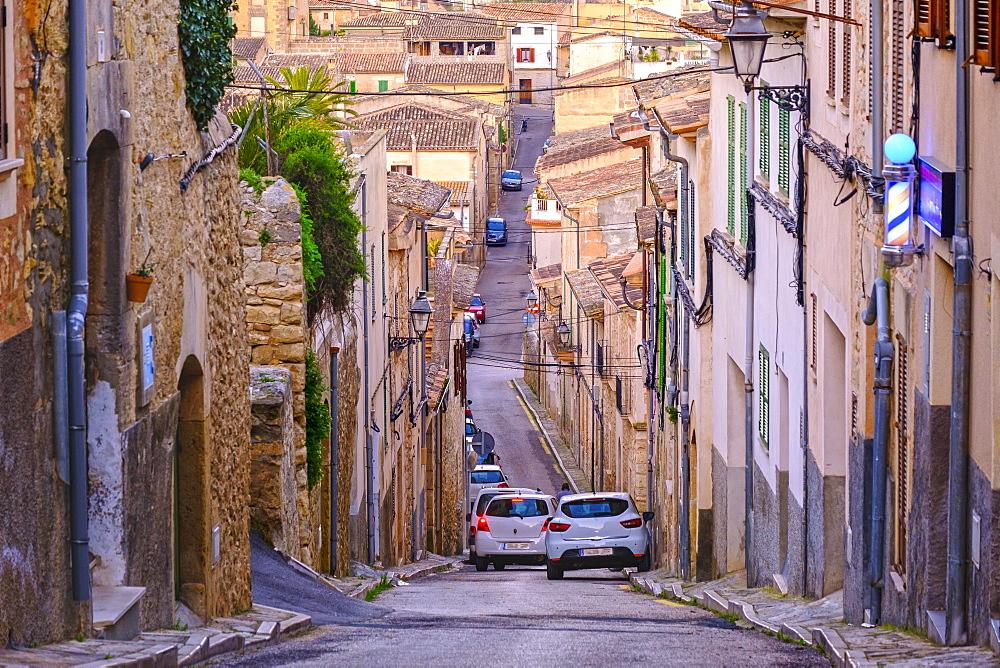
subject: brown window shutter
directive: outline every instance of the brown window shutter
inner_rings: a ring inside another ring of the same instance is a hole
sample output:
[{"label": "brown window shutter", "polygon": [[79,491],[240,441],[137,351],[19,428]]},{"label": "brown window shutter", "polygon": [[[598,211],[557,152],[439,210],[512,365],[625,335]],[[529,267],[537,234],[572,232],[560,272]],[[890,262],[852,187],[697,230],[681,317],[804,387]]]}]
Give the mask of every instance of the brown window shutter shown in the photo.
[{"label": "brown window shutter", "polygon": [[916,5],[916,14],[917,34],[921,37],[937,37],[934,28],[934,9],[933,5],[938,4],[932,0],[917,0]]},{"label": "brown window shutter", "polygon": [[535,62],[535,50],[536,49],[532,48],[529,51],[529,61],[527,62]]},{"label": "brown window shutter", "polygon": [[996,62],[991,62],[995,50],[996,32],[992,23],[991,8],[991,0],[974,0],[972,9],[973,17],[973,50],[976,64],[986,67],[994,66]]},{"label": "brown window shutter", "polygon": [[[827,95],[832,98],[836,98],[837,80],[837,41],[836,37],[837,31],[837,22],[828,19],[828,80]],[[828,0],[828,13],[831,15],[837,15],[837,0]],[[845,0],[845,3],[850,0]]]},{"label": "brown window shutter", "polygon": [[892,0],[890,7],[891,20],[890,31],[890,108],[890,124],[891,132],[905,132],[904,73],[905,59],[904,4],[903,0]]},{"label": "brown window shutter", "polygon": [[[851,102],[851,93],[852,79],[854,71],[851,65],[853,63],[852,52],[852,44],[853,28],[848,22],[842,25],[842,59],[841,63],[842,71],[841,73],[842,79],[841,101],[843,105],[849,106]],[[844,5],[844,18],[848,19],[852,19],[852,0],[845,0]]]}]

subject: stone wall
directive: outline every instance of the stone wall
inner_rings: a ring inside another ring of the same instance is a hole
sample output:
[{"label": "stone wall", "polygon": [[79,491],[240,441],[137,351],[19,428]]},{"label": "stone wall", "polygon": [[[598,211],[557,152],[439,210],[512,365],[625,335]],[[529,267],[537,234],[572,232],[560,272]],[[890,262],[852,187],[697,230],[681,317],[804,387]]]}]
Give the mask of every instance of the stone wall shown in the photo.
[{"label": "stone wall", "polygon": [[240,237],[244,261],[244,278],[246,285],[246,326],[250,347],[251,364],[280,366],[289,372],[292,421],[289,426],[295,468],[296,494],[284,500],[295,505],[294,510],[285,508],[280,515],[288,521],[294,517],[299,527],[285,526],[282,551],[312,566],[319,555],[318,537],[319,507],[311,500],[306,477],[305,422],[305,352],[309,342],[309,331],[305,318],[305,289],[302,264],[300,204],[296,193],[286,180],[279,178],[265,180],[266,188],[259,194],[243,183],[243,230]]}]

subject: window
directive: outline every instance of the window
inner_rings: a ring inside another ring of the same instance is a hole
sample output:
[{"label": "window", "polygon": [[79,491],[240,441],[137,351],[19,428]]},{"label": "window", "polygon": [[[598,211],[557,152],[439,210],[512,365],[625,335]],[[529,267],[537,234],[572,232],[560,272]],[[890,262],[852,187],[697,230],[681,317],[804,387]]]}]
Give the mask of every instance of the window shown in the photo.
[{"label": "window", "polygon": [[503,518],[516,517],[522,518],[535,517],[543,517],[549,515],[549,509],[544,499],[500,498],[496,498],[489,505],[486,512],[486,516]]},{"label": "window", "polygon": [[629,503],[625,499],[615,498],[595,498],[569,501],[562,505],[561,512],[568,517],[576,519],[581,518],[614,517],[625,513],[629,508]]},{"label": "window", "polygon": [[758,358],[758,433],[766,448],[769,441],[769,377],[770,369],[768,352],[762,344],[759,349]]},{"label": "window", "polygon": [[384,230],[381,235],[381,269],[382,295],[383,305],[387,304],[388,300],[386,274],[386,233]]},{"label": "window", "polygon": [[545,31],[544,27],[534,27],[534,34],[537,35],[544,35]]},{"label": "window", "polygon": [[693,281],[695,277],[695,259],[697,254],[696,231],[695,204],[695,187],[694,182],[692,179],[689,183],[689,217],[690,223],[688,236],[690,247],[688,253],[688,270],[689,278]]},{"label": "window", "polygon": [[517,51],[517,62],[524,62],[531,63],[535,62],[535,48],[519,48]]},{"label": "window", "polygon": [[748,185],[747,149],[748,145],[747,130],[747,107],[745,103],[740,103],[740,124],[739,165],[740,181],[739,185],[740,219],[740,242],[746,249],[748,241],[748,209],[746,200]]},{"label": "window", "polygon": [[786,197],[789,197],[790,187],[790,111],[779,109],[778,165],[778,180],[779,192]]},{"label": "window", "polygon": [[521,33],[521,26],[517,26],[512,29],[512,34],[515,35],[520,35]]},{"label": "window", "polygon": [[368,279],[370,284],[371,300],[371,319],[373,323],[376,319],[376,313],[377,309],[376,300],[376,291],[374,283],[376,278],[376,245],[372,242],[370,249],[370,264],[368,274]]},{"label": "window", "polygon": [[412,176],[412,166],[410,165],[400,164],[402,165],[393,165],[390,167],[390,171],[393,172],[406,175],[408,176]]},{"label": "window", "polygon": [[[827,95],[831,98],[836,98],[837,80],[837,22],[828,19],[827,56]],[[828,13],[832,16],[836,16],[838,11],[836,0],[828,0]],[[849,3],[852,0],[844,0]]]},{"label": "window", "polygon": [[354,93],[356,93],[356,81],[350,79],[349,84],[349,92],[353,94]]},{"label": "window", "polygon": [[949,31],[949,13],[950,9],[948,0],[917,0],[916,16],[917,28],[917,33],[920,37],[933,38],[939,47],[950,46]]},{"label": "window", "polygon": [[378,92],[384,92],[388,91],[389,87],[389,80],[378,80]]},{"label": "window", "polygon": [[465,55],[465,42],[454,42],[448,41],[439,43],[439,51],[440,55]]},{"label": "window", "polygon": [[[841,24],[842,36],[842,67],[841,102],[845,107],[849,107],[851,95],[851,86],[854,69],[849,65],[853,63],[852,44],[852,35],[853,29],[850,24],[844,23]],[[844,16],[847,20],[852,18],[852,0],[846,0],[844,4]]]},{"label": "window", "polygon": [[688,209],[687,193],[681,188],[680,195],[679,210],[677,216],[677,223],[680,245],[680,258],[681,266],[686,269],[688,265],[689,242]]},{"label": "window", "polygon": [[495,42],[468,42],[468,53],[471,55],[495,55]]},{"label": "window", "polygon": [[[770,100],[762,96],[758,102],[759,130],[758,148],[759,164],[758,166],[760,175],[765,181],[769,181],[770,155]],[[768,84],[762,80],[760,85],[765,88]]]},{"label": "window", "polygon": [[905,6],[903,0],[890,0],[890,27],[889,78],[888,83],[890,95],[890,132],[905,132],[905,121],[909,114],[906,112],[904,98],[904,68],[908,46],[905,25]]},{"label": "window", "polygon": [[736,159],[736,153],[735,99],[731,96],[727,96],[727,114],[728,158],[727,162],[728,196],[727,230],[730,235],[735,236],[735,227],[736,205],[737,201],[735,173]]},{"label": "window", "polygon": [[487,470],[485,471],[474,471],[470,473],[470,483],[479,485],[484,484],[491,484],[504,482],[504,478],[502,474],[499,470]]},{"label": "window", "polygon": [[323,12],[323,19],[329,19],[329,12]]},{"label": "window", "polygon": [[1000,64],[1000,11],[1000,4],[995,0],[974,0],[972,6],[973,31],[972,42],[976,64],[987,68],[996,69]]}]

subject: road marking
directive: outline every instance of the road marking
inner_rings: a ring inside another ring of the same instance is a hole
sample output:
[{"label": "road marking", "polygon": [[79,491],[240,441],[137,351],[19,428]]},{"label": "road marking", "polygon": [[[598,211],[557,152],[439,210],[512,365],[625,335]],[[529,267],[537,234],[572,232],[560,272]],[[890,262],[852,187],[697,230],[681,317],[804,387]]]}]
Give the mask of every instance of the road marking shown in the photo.
[{"label": "road marking", "polygon": [[629,585],[622,584],[618,585],[620,589],[627,591],[633,591],[633,587],[630,585]]},{"label": "road marking", "polygon": [[521,406],[529,422],[530,423],[535,426],[535,429],[538,430],[538,426],[533,417],[526,403],[520,394],[515,394],[516,398],[518,402]]},{"label": "road marking", "polygon": [[547,455],[551,457],[553,454],[551,450],[543,437],[539,437],[539,441],[542,448]]},{"label": "road marking", "polygon": [[659,603],[673,607],[679,607],[683,608],[690,607],[685,604],[665,599],[653,599],[658,603]]},{"label": "road marking", "polygon": [[508,386],[512,389],[515,389],[515,386],[512,380],[508,380],[507,382]]}]

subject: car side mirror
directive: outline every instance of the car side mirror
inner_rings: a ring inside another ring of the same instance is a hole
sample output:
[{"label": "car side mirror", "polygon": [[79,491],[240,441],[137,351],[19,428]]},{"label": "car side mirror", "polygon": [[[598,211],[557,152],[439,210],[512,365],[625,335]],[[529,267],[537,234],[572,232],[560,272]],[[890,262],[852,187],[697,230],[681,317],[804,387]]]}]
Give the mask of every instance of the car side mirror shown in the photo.
[{"label": "car side mirror", "polygon": [[642,513],[642,516],[644,523],[652,521],[656,514],[652,511],[646,511]]},{"label": "car side mirror", "polygon": [[471,512],[466,514],[466,521],[469,522],[471,521],[472,514]]}]

